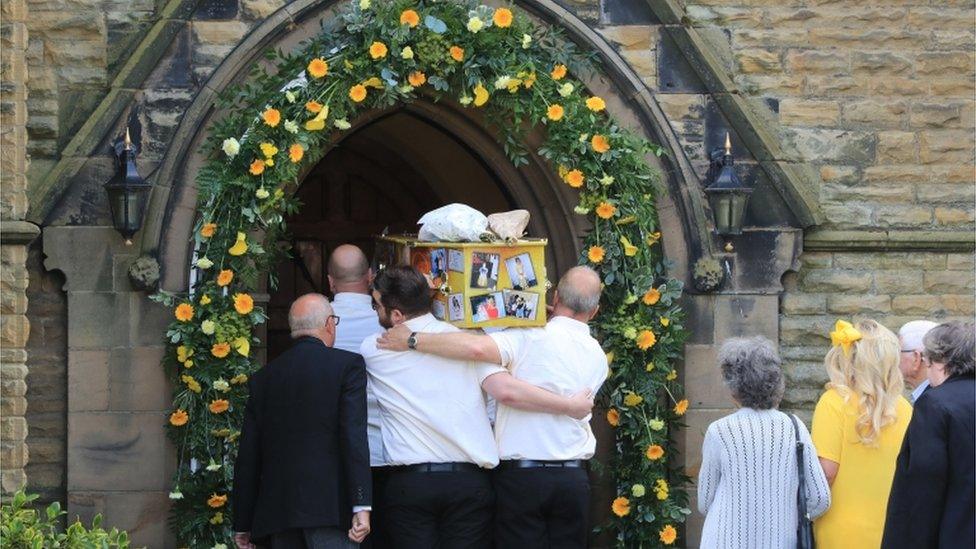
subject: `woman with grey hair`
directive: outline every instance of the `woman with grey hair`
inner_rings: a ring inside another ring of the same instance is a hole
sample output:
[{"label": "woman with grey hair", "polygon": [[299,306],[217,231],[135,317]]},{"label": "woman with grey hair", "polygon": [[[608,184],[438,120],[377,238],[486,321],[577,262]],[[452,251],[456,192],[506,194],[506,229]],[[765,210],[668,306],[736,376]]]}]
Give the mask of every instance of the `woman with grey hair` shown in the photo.
[{"label": "woman with grey hair", "polygon": [[[712,423],[707,430],[703,444],[701,469],[698,480],[698,508],[705,517],[701,548],[731,548],[746,547],[779,548],[796,546],[798,519],[798,487],[801,476],[806,486],[806,505],[808,517],[813,518],[823,513],[830,505],[830,490],[808,432],[803,423],[777,410],[784,391],[784,382],[780,359],[772,342],[762,337],[728,339],[721,347],[718,358],[723,378],[741,409]],[[797,435],[803,445],[803,465],[799,468],[796,447]]]},{"label": "woman with grey hair", "polygon": [[882,547],[889,549],[925,547],[976,547],[976,472],[974,462],[976,451],[976,378],[974,374],[974,348],[976,344],[976,326],[971,322],[949,322],[929,330],[924,339],[925,355],[929,362],[929,377],[932,387],[918,399],[898,458],[888,506]]}]

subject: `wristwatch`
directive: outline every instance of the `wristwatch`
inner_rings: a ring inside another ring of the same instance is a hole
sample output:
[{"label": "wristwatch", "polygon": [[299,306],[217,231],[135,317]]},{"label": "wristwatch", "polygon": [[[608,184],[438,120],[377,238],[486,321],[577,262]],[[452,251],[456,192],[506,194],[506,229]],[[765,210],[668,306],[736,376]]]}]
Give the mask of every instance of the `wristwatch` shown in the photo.
[{"label": "wristwatch", "polygon": [[416,350],[417,342],[418,342],[417,337],[417,332],[412,332],[407,339],[407,344],[408,348],[412,350]]}]

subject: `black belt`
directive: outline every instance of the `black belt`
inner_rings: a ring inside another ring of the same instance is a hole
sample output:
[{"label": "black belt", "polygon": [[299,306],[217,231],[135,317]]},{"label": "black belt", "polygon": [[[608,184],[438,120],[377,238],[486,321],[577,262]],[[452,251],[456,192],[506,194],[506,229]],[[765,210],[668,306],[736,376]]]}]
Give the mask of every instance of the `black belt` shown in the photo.
[{"label": "black belt", "polygon": [[504,460],[499,463],[499,469],[519,469],[542,468],[584,468],[586,461],[578,459],[576,460],[548,461],[532,460]]},{"label": "black belt", "polygon": [[482,468],[474,464],[466,462],[446,462],[442,463],[423,463],[406,465],[390,466],[391,472],[456,472],[463,471],[472,472],[485,471]]}]

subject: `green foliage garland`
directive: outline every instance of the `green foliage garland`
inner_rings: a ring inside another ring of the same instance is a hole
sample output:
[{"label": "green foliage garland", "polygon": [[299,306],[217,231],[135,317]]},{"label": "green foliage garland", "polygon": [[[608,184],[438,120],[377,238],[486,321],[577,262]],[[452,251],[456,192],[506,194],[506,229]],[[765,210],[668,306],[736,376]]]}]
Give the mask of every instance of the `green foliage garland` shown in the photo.
[{"label": "green foliage garland", "polygon": [[174,309],[175,319],[165,333],[171,346],[163,362],[176,387],[168,430],[178,449],[178,466],[173,483],[171,526],[182,546],[220,548],[231,545],[230,488],[246,393],[246,380],[259,366],[250,354],[254,327],[267,319],[249,296],[286,251],[280,245],[286,217],[299,209],[294,194],[302,168],[318,162],[334,135],[350,128],[357,114],[419,99],[456,101],[467,108],[482,109],[515,165],[527,163],[524,132],[540,124],[545,127],[545,143],[537,150],[580,195],[576,213],[593,219],[580,261],[598,269],[607,287],[595,330],[611,360],[611,376],[600,398],[616,431],[616,456],[606,467],[618,487],[610,528],[621,546],[651,547],[675,544],[676,530],[689,512],[672,435],[687,407],[672,366],[681,355],[684,333],[678,301],[682,284],[667,278],[654,205],[656,175],[645,158],[662,150],[614,123],[606,114],[603,99],[590,95],[579,78],[592,72],[592,60],[550,27],[536,26],[527,16],[510,8],[491,8],[468,1],[355,0],[318,34],[294,52],[269,51],[265,68],[256,67],[245,83],[223,94],[218,106],[225,115],[214,124],[205,146],[212,154],[197,176],[199,219],[194,231],[196,277],[190,295],[159,293],[153,298]]}]

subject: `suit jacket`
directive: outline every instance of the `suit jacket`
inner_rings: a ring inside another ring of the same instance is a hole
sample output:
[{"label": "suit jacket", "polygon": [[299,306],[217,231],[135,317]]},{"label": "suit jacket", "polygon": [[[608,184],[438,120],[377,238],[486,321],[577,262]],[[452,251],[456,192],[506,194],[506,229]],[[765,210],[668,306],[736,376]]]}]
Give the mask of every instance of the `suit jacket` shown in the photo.
[{"label": "suit jacket", "polygon": [[251,377],[243,427],[235,470],[233,494],[234,531],[249,531],[256,540],[290,528],[333,527],[347,528],[351,520],[352,506],[371,505],[371,482],[366,425],[366,372],[361,355],[327,347],[315,337],[302,337],[292,347]]},{"label": "suit jacket", "polygon": [[976,519],[974,457],[976,453],[976,380],[972,374],[966,376],[952,376],[939,386],[926,390],[916,402],[911,420],[898,459],[889,500],[882,546],[886,549],[909,548],[913,549],[975,547],[976,543]]}]

